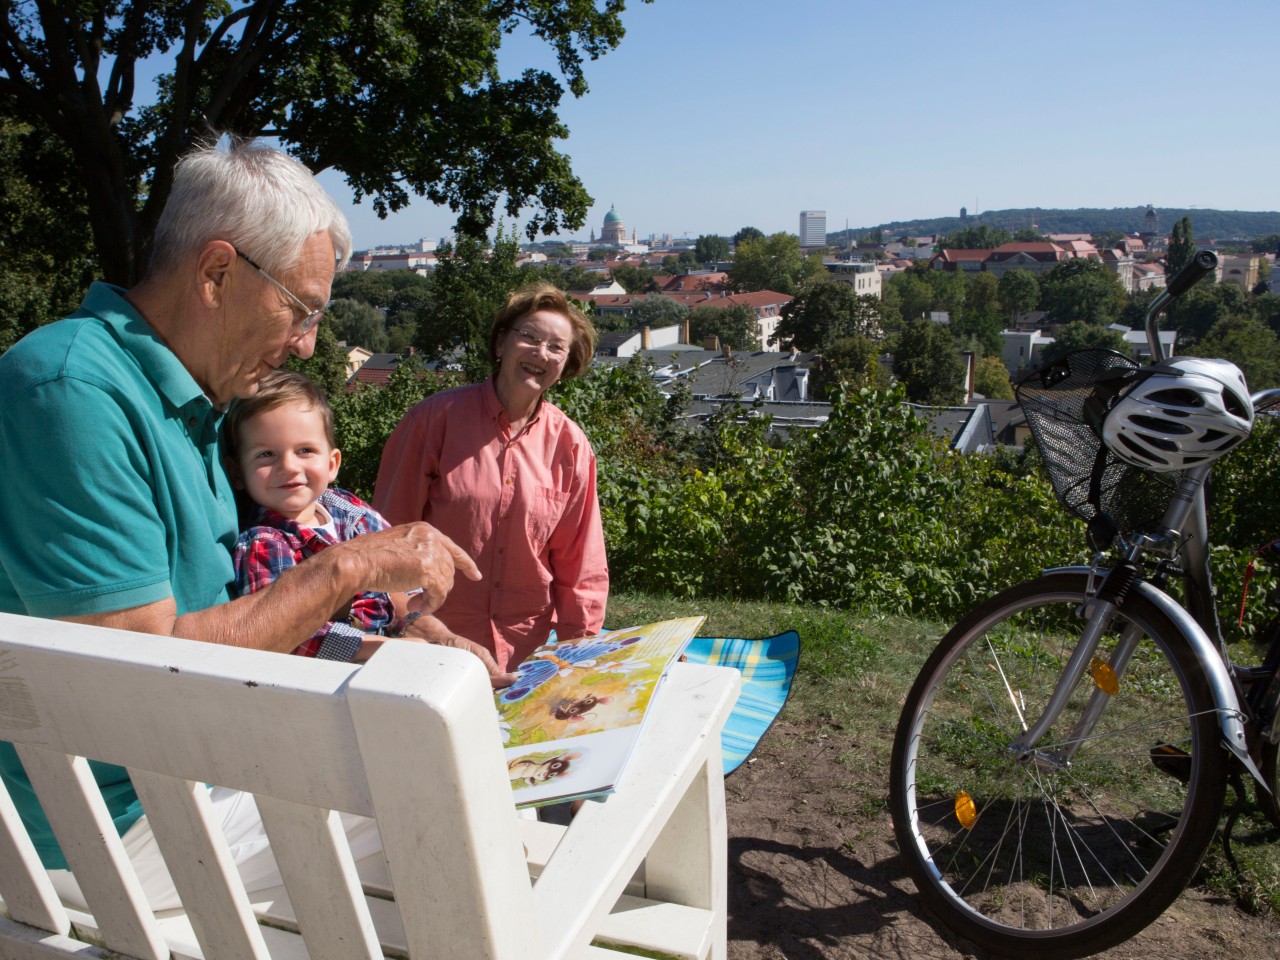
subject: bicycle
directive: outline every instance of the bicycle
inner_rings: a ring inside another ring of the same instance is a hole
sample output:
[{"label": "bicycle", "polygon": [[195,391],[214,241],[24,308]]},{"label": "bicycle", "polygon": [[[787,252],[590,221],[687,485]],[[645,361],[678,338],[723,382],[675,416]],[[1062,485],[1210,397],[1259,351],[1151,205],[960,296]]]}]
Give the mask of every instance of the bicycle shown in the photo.
[{"label": "bicycle", "polygon": [[[1202,250],[1152,303],[1145,320],[1153,364],[1143,367],[1118,353],[1093,348],[1071,353],[1022,378],[1016,392],[1061,503],[1087,522],[1092,565],[1051,569],[978,605],[941,639],[905,698],[891,762],[890,806],[898,844],[924,901],[950,928],[993,953],[1056,959],[1089,955],[1124,941],[1158,917],[1190,882],[1217,830],[1228,781],[1247,770],[1266,815],[1280,827],[1276,800],[1280,634],[1260,668],[1236,667],[1229,658],[1214,606],[1204,491],[1214,460],[1247,438],[1255,413],[1280,400],[1280,389],[1250,396],[1233,386],[1223,361],[1168,360],[1158,338],[1157,314],[1217,265],[1214,254]],[[1226,377],[1221,403],[1230,409],[1180,408],[1172,401],[1190,402],[1199,372]],[[1181,580],[1185,606],[1166,591],[1173,579]]]}]

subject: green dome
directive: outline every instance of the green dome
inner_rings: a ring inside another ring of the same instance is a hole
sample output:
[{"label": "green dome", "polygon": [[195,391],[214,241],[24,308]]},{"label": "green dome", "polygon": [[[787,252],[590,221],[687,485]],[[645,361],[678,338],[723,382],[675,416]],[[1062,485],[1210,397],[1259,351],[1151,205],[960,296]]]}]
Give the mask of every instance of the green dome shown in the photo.
[{"label": "green dome", "polygon": [[611,209],[605,216],[604,220],[605,224],[622,222],[621,215],[617,214],[615,209],[611,207]]}]

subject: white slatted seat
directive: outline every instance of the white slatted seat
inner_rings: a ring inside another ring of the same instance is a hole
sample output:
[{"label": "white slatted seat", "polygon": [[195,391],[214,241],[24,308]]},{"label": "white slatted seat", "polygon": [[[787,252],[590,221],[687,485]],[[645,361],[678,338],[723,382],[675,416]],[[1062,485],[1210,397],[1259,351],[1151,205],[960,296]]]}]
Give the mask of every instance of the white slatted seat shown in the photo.
[{"label": "white slatted seat", "polygon": [[[0,614],[0,737],[15,743],[93,914],[67,909],[59,901],[5,790],[0,795],[0,956],[14,960],[42,958],[363,958],[606,958],[630,946],[677,958],[724,958],[726,939],[726,834],[719,733],[737,692],[736,671],[679,663],[661,688],[618,791],[601,803],[588,803],[567,828],[517,819],[486,677],[477,660],[461,651],[419,644],[387,644],[364,668]],[[185,909],[151,914],[83,757],[127,766]],[[276,890],[246,895],[219,831],[209,829],[207,783],[254,792],[286,885]],[[386,856],[355,865],[335,810],[376,817]]]}]

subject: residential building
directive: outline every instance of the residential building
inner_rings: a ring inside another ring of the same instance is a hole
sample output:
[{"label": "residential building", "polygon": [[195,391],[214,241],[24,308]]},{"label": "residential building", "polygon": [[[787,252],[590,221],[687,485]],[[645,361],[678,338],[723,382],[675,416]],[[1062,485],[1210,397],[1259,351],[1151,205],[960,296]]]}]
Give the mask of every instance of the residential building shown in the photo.
[{"label": "residential building", "polygon": [[1134,288],[1138,291],[1153,289],[1163,289],[1166,285],[1166,276],[1164,266],[1158,262],[1152,261],[1145,261],[1139,262],[1135,261],[1133,266]]},{"label": "residential building", "polygon": [[972,273],[983,270],[983,264],[992,251],[988,249],[945,249],[933,255],[929,261],[931,269]]},{"label": "residential building", "polygon": [[800,212],[799,219],[799,239],[801,247],[827,247],[826,211],[809,210]]},{"label": "residential building", "polygon": [[991,251],[983,262],[983,269],[999,277],[1010,271],[1017,269],[1024,269],[1038,275],[1046,274],[1059,264],[1075,255],[1061,245],[1047,241],[1041,242],[1015,242],[1007,243]]},{"label": "residential building", "polygon": [[1252,291],[1259,281],[1261,256],[1255,254],[1237,255],[1225,255],[1220,255],[1221,282],[1237,284],[1243,287],[1247,292]]},{"label": "residential building", "polygon": [[1003,344],[1001,358],[1007,370],[1013,375],[1017,375],[1020,371],[1033,368],[1039,365],[1041,351],[1048,345],[1054,342],[1053,337],[1043,335],[1040,330],[1028,330],[1002,331]]},{"label": "residential building", "polygon": [[352,257],[345,269],[359,271],[372,270],[377,271],[400,270],[408,270],[424,276],[437,266],[438,261],[435,252],[410,252],[375,254],[368,253]]},{"label": "residential building", "polygon": [[880,297],[882,288],[880,273],[875,262],[824,262],[823,266],[826,268],[831,279],[849,285],[858,295],[872,295]]}]

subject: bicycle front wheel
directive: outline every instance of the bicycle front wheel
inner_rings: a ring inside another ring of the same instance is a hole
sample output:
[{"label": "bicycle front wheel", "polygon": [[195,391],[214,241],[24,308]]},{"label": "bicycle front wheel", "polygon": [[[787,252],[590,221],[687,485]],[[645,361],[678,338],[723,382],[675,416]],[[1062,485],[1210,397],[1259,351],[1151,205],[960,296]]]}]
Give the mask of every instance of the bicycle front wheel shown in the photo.
[{"label": "bicycle front wheel", "polygon": [[[1189,646],[1173,623],[1139,593],[1128,598],[1103,636],[1094,662],[1108,662],[1122,637],[1137,642],[1132,658],[1118,675],[1099,666],[1084,678],[1031,757],[1018,759],[1009,747],[1040,715],[1081,634],[1086,575],[1059,572],[1013,587],[977,608],[943,638],[916,680],[903,709],[894,744],[890,801],[897,840],[923,899],[952,929],[992,952],[1050,959],[1089,955],[1123,941],[1155,919],[1186,887],[1214,834],[1223,799],[1226,763],[1209,686]],[[1075,728],[1086,703],[1110,686],[1112,692],[1097,722],[1083,734]]]}]

